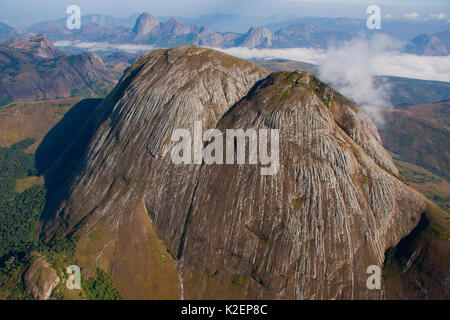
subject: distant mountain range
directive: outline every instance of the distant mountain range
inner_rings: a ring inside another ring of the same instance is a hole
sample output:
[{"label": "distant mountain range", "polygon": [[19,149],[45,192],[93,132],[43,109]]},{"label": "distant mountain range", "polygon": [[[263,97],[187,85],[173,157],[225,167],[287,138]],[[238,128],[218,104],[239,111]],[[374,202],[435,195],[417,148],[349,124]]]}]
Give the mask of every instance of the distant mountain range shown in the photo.
[{"label": "distant mountain range", "polygon": [[[449,41],[448,31],[442,32],[449,28],[449,23],[440,21],[420,22],[385,21],[382,30],[368,31],[365,25],[365,20],[346,18],[313,18],[307,17],[266,24],[258,19],[245,19],[239,16],[218,14],[205,16],[197,19],[175,18],[158,18],[146,13],[126,18],[117,18],[105,15],[96,14],[83,16],[81,30],[67,30],[65,19],[41,22],[33,25],[20,33],[4,24],[0,24],[0,39],[18,38],[32,34],[46,34],[51,41],[69,40],[74,41],[147,44],[157,47],[170,47],[180,45],[195,45],[221,48],[236,47],[263,48],[293,48],[298,47],[327,48],[331,45],[336,45],[362,34],[370,37],[376,34],[383,33],[390,35],[402,41],[415,39],[407,43],[406,51],[417,54],[430,55],[448,55]],[[248,25],[248,31],[243,33],[234,30],[241,30]],[[256,26],[251,23],[259,23],[266,26]],[[243,23],[239,24],[239,18],[244,19]]]},{"label": "distant mountain range", "polygon": [[401,41],[409,41],[417,36],[421,34],[433,34],[450,29],[450,23],[444,20],[442,21],[437,20],[419,21],[409,21],[394,19],[382,19],[380,30],[368,30],[367,28],[365,19],[359,19],[340,17],[342,18],[317,17],[303,17],[299,18],[294,18],[280,22],[270,23],[266,24],[266,27],[273,32],[291,25],[300,24],[312,24],[323,30],[330,30],[338,32],[347,32],[357,34],[361,33],[369,37],[372,35],[382,33],[389,35]]},{"label": "distant mountain range", "polygon": [[424,34],[414,38],[411,42],[407,47],[407,51],[414,54],[422,55],[445,56],[449,54],[450,50],[450,31],[446,31],[433,34]]},{"label": "distant mountain range", "polygon": [[20,34],[12,27],[0,22],[0,41],[4,41],[13,38],[15,39],[20,38]]},{"label": "distant mountain range", "polygon": [[99,56],[93,53],[86,53],[79,55],[65,55],[54,47],[52,43],[43,35],[39,35],[27,40],[11,40],[0,44],[0,106],[17,100],[26,101],[43,100],[78,96],[82,97],[101,96],[107,94],[115,83],[114,77],[108,70]]}]

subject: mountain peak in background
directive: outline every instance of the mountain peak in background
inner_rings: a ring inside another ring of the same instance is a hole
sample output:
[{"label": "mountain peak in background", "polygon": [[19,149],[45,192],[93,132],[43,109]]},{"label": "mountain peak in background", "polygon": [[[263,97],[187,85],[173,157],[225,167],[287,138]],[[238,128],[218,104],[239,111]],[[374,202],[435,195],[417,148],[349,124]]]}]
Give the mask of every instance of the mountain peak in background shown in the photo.
[{"label": "mountain peak in background", "polygon": [[[81,30],[69,30],[65,27],[66,19],[47,21],[35,24],[20,32],[19,36],[24,37],[26,33],[31,34],[45,34],[53,41],[63,40],[97,42],[107,42],[117,44],[127,44],[131,43],[146,44],[158,47],[169,47],[183,45],[198,45],[221,48],[239,47],[262,48],[307,48],[326,49],[332,46],[337,47],[347,41],[354,38],[358,35],[364,35],[370,38],[373,34],[368,31],[364,19],[307,17],[289,19],[280,22],[278,18],[260,19],[232,14],[217,14],[201,16],[197,19],[191,19],[175,17],[163,17],[157,18],[146,12],[126,18],[117,18],[105,15],[91,14],[82,17]],[[376,33],[383,33],[401,41],[409,41],[421,34],[430,33],[434,36],[427,36],[423,39],[416,39],[417,44],[410,44],[410,52],[428,55],[443,55],[448,52],[449,40],[445,35],[434,35],[448,29],[448,22],[428,22],[396,21],[384,21],[383,30],[377,30]],[[0,25],[0,39],[6,39],[12,36],[16,31],[4,25]],[[247,25],[247,32],[238,33],[229,31],[241,30]],[[429,41],[429,45],[423,43]],[[239,24],[237,28],[232,27]]]},{"label": "mountain peak in background", "polygon": [[7,46],[12,48],[21,49],[25,50],[32,53],[35,58],[53,59],[61,56],[64,54],[60,50],[56,49],[51,41],[49,41],[45,34],[40,34],[25,40],[15,40],[11,39],[4,43]]},{"label": "mountain peak in background", "polygon": [[141,39],[148,34],[156,27],[158,27],[160,23],[159,23],[158,19],[151,15],[147,13],[143,13],[137,18],[136,23],[132,30],[135,35],[135,39]]},{"label": "mountain peak in background", "polygon": [[270,47],[272,46],[272,40],[274,39],[274,35],[265,27],[261,26],[259,27],[253,27],[245,34],[241,43],[240,44],[241,46],[253,48]]},{"label": "mountain peak in background", "polygon": [[433,34],[426,34],[420,35],[413,39],[407,47],[407,51],[410,53],[422,55],[441,56],[447,56],[450,52],[450,31],[446,31]]},{"label": "mountain peak in background", "polygon": [[0,21],[0,41],[2,41],[10,39],[15,39],[19,38],[19,33],[12,27],[4,23],[1,23]]}]

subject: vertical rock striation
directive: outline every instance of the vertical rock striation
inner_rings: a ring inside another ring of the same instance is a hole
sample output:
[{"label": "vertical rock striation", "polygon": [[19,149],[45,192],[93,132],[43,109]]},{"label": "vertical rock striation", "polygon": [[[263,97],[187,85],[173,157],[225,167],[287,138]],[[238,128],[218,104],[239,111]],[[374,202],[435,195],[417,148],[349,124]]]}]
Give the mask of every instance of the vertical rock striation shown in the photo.
[{"label": "vertical rock striation", "polygon": [[[203,121],[204,128],[214,127],[221,116],[235,103],[246,94],[255,82],[268,74],[267,70],[252,63],[207,49],[191,47],[178,47],[167,50],[155,50],[137,60],[127,71],[117,87],[97,109],[94,116],[81,132],[78,140],[72,144],[52,169],[55,188],[59,188],[61,173],[74,158],[83,157],[74,166],[79,170],[76,175],[69,175],[64,189],[68,194],[60,194],[50,201],[46,213],[56,211],[52,221],[45,226],[44,233],[50,236],[68,234],[81,224],[78,259],[93,268],[97,264],[110,273],[122,292],[128,297],[160,297],[149,284],[157,274],[153,273],[154,265],[158,263],[161,272],[172,272],[170,281],[179,283],[175,265],[166,270],[152,254],[153,249],[148,242],[153,225],[171,253],[176,256],[183,229],[187,211],[195,188],[195,178],[201,165],[176,166],[172,163],[168,152],[175,143],[170,141],[173,130],[177,128],[191,128],[195,120]],[[85,153],[76,154],[78,142],[86,138],[86,131],[95,132]],[[67,197],[65,201],[59,204],[59,199]],[[166,296],[173,298],[173,290]],[[137,277],[131,283],[130,278]]]},{"label": "vertical rock striation", "polygon": [[220,165],[203,165],[198,181],[198,187],[194,195],[184,247],[184,260],[189,272],[185,272],[185,287],[187,298],[316,299],[352,299],[381,298],[381,291],[371,291],[366,288],[366,268],[371,265],[383,266],[385,249],[394,245],[417,224],[421,213],[425,210],[425,204],[418,194],[399,181],[393,174],[396,170],[389,155],[382,147],[375,127],[369,119],[360,120],[353,105],[307,72],[273,74],[256,85],[250,94],[233,107],[219,122],[218,127],[222,131],[228,128],[251,128],[280,129],[280,171],[274,176],[260,176],[258,166]]},{"label": "vertical rock striation", "polygon": [[[126,298],[180,298],[179,274],[183,275],[183,293],[185,298],[257,298],[284,299],[381,298],[381,291],[369,291],[366,287],[368,265],[383,265],[385,250],[397,243],[415,227],[426,204],[416,192],[396,178],[397,171],[388,153],[383,149],[375,125],[351,103],[309,73],[303,72],[269,74],[267,70],[256,65],[209,49],[185,46],[151,52],[138,59],[126,72],[114,90],[103,102],[47,173],[48,188],[52,191],[45,211],[42,238],[78,236],[77,258],[89,275],[97,266],[109,273]],[[176,144],[170,140],[173,130],[180,128],[192,129],[194,121],[202,121],[204,129],[251,128],[280,129],[280,169],[275,176],[261,176],[259,165],[177,165],[172,163],[169,150]],[[184,262],[177,270],[176,258]]]}]

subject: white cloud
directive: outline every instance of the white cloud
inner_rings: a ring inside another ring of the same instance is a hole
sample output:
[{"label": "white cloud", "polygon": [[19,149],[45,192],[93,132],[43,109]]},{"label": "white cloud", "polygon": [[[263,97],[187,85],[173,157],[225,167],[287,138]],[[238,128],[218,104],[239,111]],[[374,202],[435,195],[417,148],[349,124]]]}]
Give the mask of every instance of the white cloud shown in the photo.
[{"label": "white cloud", "polygon": [[320,50],[308,48],[270,49],[252,49],[239,47],[226,49],[217,49],[226,53],[247,59],[255,58],[262,59],[268,59],[279,58],[318,64],[320,71],[319,77],[326,82],[364,108],[378,124],[382,123],[379,109],[390,108],[389,97],[389,85],[385,83],[378,84],[374,80],[374,75],[384,75],[429,80],[445,81],[450,82],[450,56],[419,56],[399,52],[398,44],[390,38],[384,35],[379,35],[369,40],[362,38],[355,39],[346,43],[340,47],[327,50]]},{"label": "white cloud", "polygon": [[417,19],[419,16],[420,15],[416,12],[412,12],[414,13],[407,13],[403,15],[403,18],[406,19]]},{"label": "white cloud", "polygon": [[383,124],[383,118],[380,110],[392,108],[390,101],[390,86],[386,83],[377,83],[374,76],[376,75],[375,65],[372,60],[384,55],[386,51],[397,50],[397,45],[389,37],[382,35],[377,35],[373,39],[369,40],[361,38],[357,38],[346,43],[338,49],[334,48],[329,50],[324,58],[319,61],[320,67],[319,77],[338,91],[355,102],[357,104],[379,124]]},{"label": "white cloud", "polygon": [[392,54],[386,53],[381,55],[377,56],[372,59],[373,67],[376,73],[380,75],[387,75],[418,79],[442,81],[450,82],[450,55],[444,56],[420,56],[409,54]]},{"label": "white cloud", "polygon": [[54,46],[62,48],[67,47],[74,47],[80,49],[94,52],[103,51],[112,51],[116,50],[120,51],[124,51],[132,53],[138,53],[151,50],[156,47],[149,45],[125,44],[113,44],[105,42],[93,42],[71,41],[67,41],[58,41],[54,42]]},{"label": "white cloud", "polygon": [[445,20],[447,17],[448,16],[444,13],[435,13],[433,14],[434,13],[430,14],[430,18],[436,20]]},{"label": "white cloud", "polygon": [[394,15],[390,14],[386,14],[385,17],[387,19],[393,19],[396,17]]},{"label": "white cloud", "polygon": [[[433,80],[450,82],[450,55],[446,56],[421,56],[401,53],[397,51],[395,46],[390,43],[388,48],[386,48],[385,42],[381,41],[378,45],[385,50],[378,49],[374,49],[368,58],[372,73],[376,75],[386,75],[419,79],[426,80]],[[254,58],[261,59],[270,59],[279,58],[305,62],[315,64],[325,61],[325,58],[333,51],[327,51],[318,49],[304,48],[270,49],[252,49],[239,47],[224,49],[216,49],[232,55],[246,59],[250,59]],[[348,52],[349,59],[352,60],[352,56],[359,53]],[[368,47],[376,47],[374,41]],[[359,41],[368,41],[360,39]]]},{"label": "white cloud", "polygon": [[231,48],[224,49],[220,48],[213,48],[231,55],[246,59],[271,59],[280,58],[285,59],[305,62],[314,64],[318,64],[319,60],[326,54],[326,50],[321,50],[309,48],[298,48],[276,49],[260,49],[241,47],[235,47]]}]

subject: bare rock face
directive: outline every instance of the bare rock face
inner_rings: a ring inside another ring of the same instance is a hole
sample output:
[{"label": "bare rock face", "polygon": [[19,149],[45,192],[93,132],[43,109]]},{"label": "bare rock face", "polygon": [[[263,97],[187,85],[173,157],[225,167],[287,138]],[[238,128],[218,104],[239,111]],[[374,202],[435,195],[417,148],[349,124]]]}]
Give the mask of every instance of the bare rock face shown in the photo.
[{"label": "bare rock face", "polygon": [[[77,260],[88,273],[99,267],[109,273],[123,295],[128,298],[179,298],[181,290],[186,298],[291,299],[382,298],[381,290],[366,289],[367,267],[371,265],[383,266],[385,249],[395,245],[416,226],[426,206],[421,196],[396,178],[397,171],[389,155],[382,147],[375,125],[350,102],[307,72],[269,74],[267,70],[256,65],[212,50],[188,46],[153,51],[141,57],[130,67],[114,90],[97,108],[95,113],[47,174],[50,188],[57,189],[48,202],[42,236],[48,238],[76,235],[79,239],[76,254]],[[261,176],[259,165],[238,165],[174,164],[169,154],[175,143],[170,140],[173,130],[180,128],[192,129],[194,121],[202,121],[204,129],[252,128],[280,130],[280,168],[274,176]],[[78,149],[86,139],[90,142],[83,151]]]},{"label": "bare rock face", "polygon": [[381,298],[381,291],[366,289],[367,267],[371,265],[382,267],[386,248],[393,246],[418,223],[420,214],[425,210],[425,203],[418,194],[399,181],[386,167],[395,170],[390,157],[382,148],[375,128],[369,118],[362,121],[355,115],[348,124],[339,117],[356,114],[354,105],[306,72],[272,74],[253,88],[250,94],[233,107],[217,124],[220,131],[230,128],[245,128],[280,129],[280,171],[274,176],[260,176],[258,166],[210,165],[202,167],[189,214],[183,254],[186,269],[184,283],[187,298],[292,299],[354,299]]},{"label": "bare rock face", "polygon": [[133,33],[135,34],[135,39],[141,39],[147,35],[154,29],[158,27],[159,27],[159,23],[158,19],[151,15],[147,13],[144,13],[139,16],[133,29]]},{"label": "bare rock face", "polygon": [[450,31],[444,31],[433,34],[423,34],[418,36],[412,40],[410,44],[408,44],[406,48],[407,52],[415,54],[423,55],[438,56],[445,56],[449,54],[450,50]]},{"label": "bare rock face", "polygon": [[35,300],[48,300],[51,294],[53,289],[59,284],[60,280],[55,271],[45,259],[45,258],[38,256],[32,264],[29,269],[25,274],[24,279],[25,289],[32,295]]},{"label": "bare rock face", "polygon": [[254,28],[251,28],[248,32],[244,37],[241,44],[240,45],[245,47],[254,48],[266,47],[270,47],[272,46],[272,42],[275,38],[275,37],[267,28],[263,27],[258,27]]},{"label": "bare rock face", "polygon": [[12,48],[21,49],[31,53],[35,58],[54,59],[63,56],[63,53],[54,47],[54,45],[47,38],[44,34],[41,34],[26,40],[15,40],[11,39],[3,44]]},{"label": "bare rock face", "polygon": [[194,26],[189,26],[182,23],[182,21],[176,18],[171,18],[165,23],[164,24],[162,28],[162,32],[165,32],[172,36],[179,36],[188,34],[192,31],[192,27],[196,27]]},{"label": "bare rock face", "polygon": [[[195,186],[189,173],[199,171],[200,165],[181,167],[172,164],[169,151],[175,143],[170,140],[173,130],[177,128],[189,128],[195,120],[203,121],[204,129],[214,127],[221,116],[235,103],[246,94],[254,83],[268,74],[267,70],[252,63],[207,49],[191,47],[179,47],[168,50],[155,50],[137,60],[128,70],[117,87],[96,110],[96,116],[87,127],[98,127],[86,153],[78,165],[81,171],[79,175],[68,180],[68,200],[46,209],[57,211],[56,217],[46,225],[45,233],[50,236],[66,234],[73,231],[83,221],[77,260],[84,262],[86,267],[94,268],[96,263],[111,274],[120,291],[127,297],[138,298],[179,297],[178,278],[175,265],[167,265],[155,257],[149,238],[154,238],[152,231],[155,227],[160,238],[173,240],[164,242],[175,256],[182,235],[186,211],[189,206]],[[170,274],[169,279],[174,285],[160,284],[159,292],[149,285],[159,272]],[[60,170],[76,157],[69,152],[68,158],[62,157],[60,164],[54,167],[54,176],[61,177]],[[85,139],[84,135],[72,145],[74,149]],[[166,206],[171,206],[170,213],[164,211]]]},{"label": "bare rock face", "polygon": [[221,47],[223,46],[224,40],[225,42],[224,37],[220,34],[213,31],[212,29],[208,28],[202,28],[200,32],[198,33],[193,41],[194,45],[202,46]]}]

